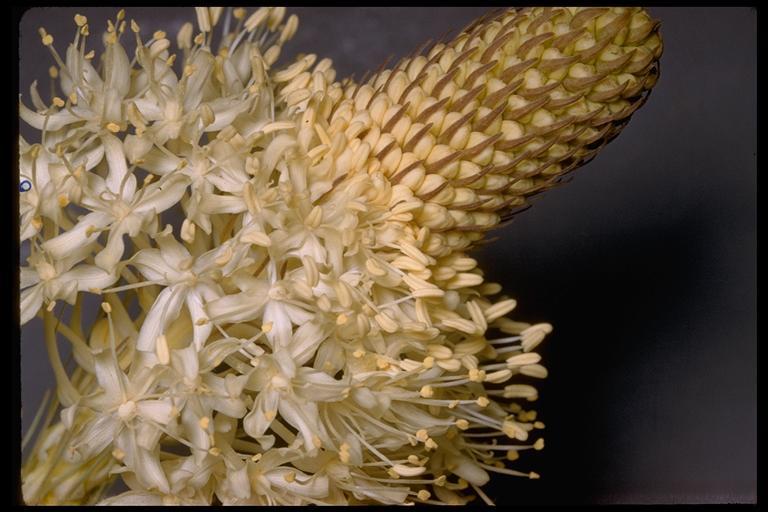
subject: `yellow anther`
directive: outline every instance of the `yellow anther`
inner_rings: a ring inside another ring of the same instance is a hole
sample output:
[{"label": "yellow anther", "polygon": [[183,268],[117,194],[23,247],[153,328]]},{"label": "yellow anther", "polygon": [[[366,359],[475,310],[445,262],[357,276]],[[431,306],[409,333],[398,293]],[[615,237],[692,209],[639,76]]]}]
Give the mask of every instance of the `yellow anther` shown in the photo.
[{"label": "yellow anther", "polygon": [[54,79],[58,77],[59,73],[58,68],[55,66],[51,66],[49,69],[49,76]]},{"label": "yellow anther", "polygon": [[163,365],[168,365],[170,361],[170,353],[168,344],[165,335],[161,334],[156,341],[156,349],[155,351],[159,362]]},{"label": "yellow anther", "polygon": [[84,26],[87,22],[87,17],[80,14],[77,14],[74,16],[74,20],[77,26],[80,27]]}]

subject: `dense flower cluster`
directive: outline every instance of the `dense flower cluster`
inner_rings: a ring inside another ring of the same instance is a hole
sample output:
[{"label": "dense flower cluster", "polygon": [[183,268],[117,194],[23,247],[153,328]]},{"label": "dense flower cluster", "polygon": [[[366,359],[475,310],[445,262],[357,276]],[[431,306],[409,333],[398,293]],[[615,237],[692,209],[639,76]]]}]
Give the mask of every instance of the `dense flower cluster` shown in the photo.
[{"label": "dense flower cluster", "polygon": [[[62,95],[45,104],[33,83],[30,93],[34,111],[20,102],[21,119],[42,132],[41,143],[20,142],[21,234],[31,254],[21,272],[21,321],[41,317],[58,389],[24,470],[24,499],[29,503],[183,504],[253,504],[464,503],[478,494],[493,472],[536,478],[536,473],[505,468],[522,450],[543,448],[542,424],[526,405],[538,397],[529,380],[547,376],[535,349],[552,326],[519,322],[506,317],[517,304],[485,279],[465,250],[510,209],[589,157],[615,134],[655,81],[655,62],[661,49],[655,26],[642,10],[614,9],[508,11],[469,28],[459,38],[374,76],[366,83],[336,82],[330,60],[302,54],[286,68],[275,68],[282,44],[294,35],[299,21],[281,8],[261,8],[252,12],[196,7],[198,34],[188,22],[177,35],[178,54],[162,30],[147,39],[122,11],[108,24],[99,65],[86,46],[90,29],[85,16],[75,16],[76,34],[63,59],[54,49],[52,35],[39,31],[58,65],[51,69]],[[600,62],[588,70],[563,54],[600,46]],[[85,296],[100,296],[101,310],[87,330],[80,322]],[[56,347],[59,334],[70,342],[78,369],[68,375]],[[104,497],[115,473],[132,489],[115,497]],[[588,91],[571,100],[548,82]],[[531,68],[531,60],[547,59],[552,77]],[[119,39],[133,36],[136,55],[128,56]],[[212,31],[223,26],[215,52]],[[538,98],[553,98],[546,111]],[[560,46],[545,36],[557,32]]]}]

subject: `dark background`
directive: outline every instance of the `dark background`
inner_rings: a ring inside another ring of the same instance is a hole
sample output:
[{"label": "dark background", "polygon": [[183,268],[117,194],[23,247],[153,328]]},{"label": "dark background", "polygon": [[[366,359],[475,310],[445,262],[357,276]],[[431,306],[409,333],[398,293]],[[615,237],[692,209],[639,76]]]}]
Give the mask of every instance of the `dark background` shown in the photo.
[{"label": "dark background", "polygon": [[[749,8],[649,8],[661,21],[665,49],[660,80],[650,99],[619,136],[595,160],[575,173],[575,181],[541,196],[511,224],[492,233],[500,239],[475,253],[490,280],[502,283],[507,293],[518,299],[518,319],[551,322],[555,329],[540,349],[551,376],[540,385],[539,418],[546,423],[544,452],[525,453],[515,468],[540,472],[542,480],[532,481],[495,475],[486,491],[501,504],[688,503],[754,503],[756,493],[756,11]],[[282,57],[303,51],[333,58],[339,78],[377,68],[387,55],[404,56],[426,39],[441,37],[448,29],[459,29],[489,8],[295,8],[301,26]],[[20,27],[20,91],[29,106],[28,85],[36,78],[46,99],[50,58],[35,29],[44,24],[61,53],[74,34],[73,13],[88,14],[92,34],[99,33],[116,9],[35,8],[23,16]],[[22,393],[24,429],[29,424],[44,389],[52,382],[37,320],[25,326],[22,342]],[[126,17],[137,19],[144,35],[163,28],[172,40],[183,21],[196,21],[192,8],[128,8]]]}]

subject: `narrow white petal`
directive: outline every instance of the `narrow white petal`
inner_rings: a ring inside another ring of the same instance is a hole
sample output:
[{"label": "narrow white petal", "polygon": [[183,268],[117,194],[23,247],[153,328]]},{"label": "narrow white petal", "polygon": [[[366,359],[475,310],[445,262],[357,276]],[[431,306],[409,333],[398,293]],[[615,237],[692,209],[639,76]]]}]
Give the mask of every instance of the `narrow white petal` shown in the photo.
[{"label": "narrow white petal", "polygon": [[73,228],[55,237],[48,240],[42,244],[42,248],[54,259],[60,259],[65,257],[75,249],[88,245],[98,238],[100,232],[94,232],[89,235],[85,234],[89,228],[97,230],[108,226],[113,220],[112,216],[103,212],[92,212],[83,217]]},{"label": "narrow white petal", "polygon": [[189,346],[182,349],[174,350],[172,351],[171,358],[172,366],[185,378],[192,382],[197,378],[199,371],[199,364],[197,351],[194,346]]},{"label": "narrow white petal", "polygon": [[42,305],[43,297],[43,285],[37,285],[21,292],[20,303],[20,325],[24,325],[33,318],[34,318]]},{"label": "narrow white petal", "polygon": [[137,403],[137,410],[139,415],[162,425],[170,423],[174,416],[173,405],[170,399],[161,399],[157,400],[142,400]]},{"label": "narrow white petal", "polygon": [[53,114],[47,115],[40,114],[31,110],[19,99],[19,117],[32,127],[38,130],[43,130],[44,128],[49,131],[53,131],[58,130],[67,125],[81,120],[65,109]]},{"label": "narrow white petal", "polygon": [[120,427],[120,422],[113,415],[107,414],[98,416],[95,420],[87,424],[86,428],[77,436],[74,443],[83,458],[87,459],[99,453],[112,443]]},{"label": "narrow white petal", "polygon": [[194,287],[187,295],[186,302],[193,324],[193,343],[197,350],[200,351],[213,330],[213,323],[207,322],[202,325],[198,325],[197,320],[206,318],[206,313],[203,306],[203,300],[198,290]]},{"label": "narrow white petal", "polygon": [[101,136],[101,140],[103,145],[109,170],[106,179],[107,187],[114,193],[128,199],[132,198],[135,191],[135,181],[132,189],[127,183],[122,195],[120,192],[121,185],[129,172],[128,169],[123,148],[123,144],[116,136],[106,133]]},{"label": "narrow white petal", "polygon": [[134,461],[134,471],[138,480],[149,489],[157,489],[164,494],[168,494],[170,490],[166,476],[160,463],[157,456],[142,448],[137,446]]},{"label": "narrow white petal", "polygon": [[160,250],[152,248],[141,250],[134,255],[131,261],[131,265],[135,267],[148,281],[155,281],[161,284],[168,284],[173,281],[179,276],[178,267],[174,268],[170,267]]},{"label": "narrow white petal", "polygon": [[33,268],[27,267],[20,267],[20,289],[24,289],[30,286],[32,286],[40,282],[40,277],[38,273]]},{"label": "narrow white petal", "polygon": [[184,288],[177,286],[171,286],[162,290],[153,304],[142,325],[136,344],[138,350],[149,352],[154,352],[157,337],[164,332],[168,324],[178,316],[186,294]]},{"label": "narrow white petal", "polygon": [[278,392],[271,389],[261,391],[255,400],[252,410],[245,417],[243,421],[243,427],[246,433],[252,437],[257,438],[263,435],[269,427],[277,412],[280,399]]},{"label": "narrow white petal", "polygon": [[324,429],[321,423],[317,421],[318,413],[316,404],[311,402],[302,403],[289,399],[282,399],[279,405],[279,411],[282,418],[295,428],[299,430],[303,438],[305,447],[310,451],[314,445],[314,437],[318,435],[321,439],[327,437]]},{"label": "narrow white petal", "polygon": [[191,256],[189,252],[184,245],[179,242],[170,231],[169,226],[166,226],[166,230],[155,236],[155,240],[160,250],[161,254],[169,269],[180,270],[180,268]]},{"label": "narrow white petal", "polygon": [[81,264],[61,276],[61,278],[74,281],[77,285],[78,291],[88,291],[91,289],[103,289],[108,287],[117,281],[118,277],[114,274],[92,265]]},{"label": "narrow white petal", "polygon": [[152,191],[147,193],[142,201],[136,205],[134,211],[137,213],[142,213],[152,211],[156,214],[161,213],[170,208],[178,203],[186,190],[188,183],[188,179],[184,176],[179,174],[175,174],[156,186],[152,184],[148,187],[153,187]]},{"label": "narrow white petal", "polygon": [[113,225],[109,233],[107,243],[104,249],[97,254],[94,261],[100,267],[111,272],[122,258],[125,250],[125,246],[123,238],[129,229],[125,218]]},{"label": "narrow white petal", "polygon": [[311,321],[299,326],[294,333],[292,342],[290,345],[289,350],[297,365],[302,365],[310,359],[315,353],[317,348],[327,335],[327,331],[320,322]]},{"label": "narrow white petal", "polygon": [[257,318],[261,315],[262,308],[268,297],[266,293],[262,294],[238,293],[239,294],[228,295],[210,302],[206,305],[205,309],[209,318],[228,323],[237,323],[246,322]]},{"label": "narrow white petal", "polygon": [[201,211],[208,214],[235,213],[239,213],[245,211],[247,208],[244,201],[241,197],[233,196],[225,196],[213,194],[203,196],[199,206]]},{"label": "narrow white petal", "polygon": [[[94,366],[97,380],[100,386],[104,391],[108,401],[117,404],[121,403],[123,399],[122,394],[122,390],[126,383],[125,375],[120,368],[118,368],[114,360],[111,350],[108,348],[93,356]],[[123,380],[123,386],[119,383]]]}]

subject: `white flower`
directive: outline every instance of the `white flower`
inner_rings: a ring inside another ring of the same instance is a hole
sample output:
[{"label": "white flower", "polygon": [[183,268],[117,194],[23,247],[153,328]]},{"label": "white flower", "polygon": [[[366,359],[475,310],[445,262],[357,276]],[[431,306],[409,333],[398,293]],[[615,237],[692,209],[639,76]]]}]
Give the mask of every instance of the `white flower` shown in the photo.
[{"label": "white flower", "polygon": [[136,179],[127,169],[122,145],[113,135],[104,135],[103,141],[109,167],[109,173],[105,181],[97,176],[90,176],[91,187],[81,203],[92,212],[81,218],[77,225],[58,236],[44,242],[43,247],[55,258],[61,257],[75,247],[96,240],[102,230],[109,230],[106,247],[96,255],[96,264],[105,269],[111,269],[122,258],[124,250],[123,235],[136,236],[144,228],[156,221],[156,216],[176,204],[186,190],[187,182],[184,177],[176,175],[146,186],[137,192]]},{"label": "white flower", "polygon": [[25,324],[34,317],[44,303],[49,303],[61,299],[70,304],[75,304],[77,292],[99,290],[112,284],[117,280],[117,276],[98,267],[86,264],[78,264],[86,258],[92,250],[89,243],[75,248],[62,258],[54,258],[50,254],[41,251],[33,253],[28,259],[31,267],[22,267],[20,273],[20,284],[21,294],[20,307],[21,313],[20,317],[21,325]]},{"label": "white flower", "polygon": [[94,356],[95,374],[101,391],[82,399],[81,404],[72,407],[78,408],[83,407],[92,412],[93,418],[76,430],[68,451],[70,459],[87,461],[100,454],[110,445],[114,445],[121,454],[120,458],[147,488],[155,488],[167,492],[168,484],[155,453],[161,429],[166,429],[178,413],[174,408],[170,398],[151,398],[163,367],[141,368],[128,377],[119,367],[113,351],[106,349]]},{"label": "white flower", "polygon": [[194,258],[185,247],[174,238],[169,227],[154,237],[160,249],[143,249],[133,257],[130,264],[138,269],[149,283],[154,283],[166,286],[155,300],[142,325],[136,345],[138,350],[154,352],[157,338],[164,333],[169,323],[177,317],[183,304],[186,305],[193,323],[193,345],[200,350],[210,334],[213,328],[205,312],[205,304],[225,295],[217,282],[221,275],[234,268],[245,255],[246,248],[237,248],[232,242]]},{"label": "white flower", "polygon": [[[401,70],[387,70],[366,84],[336,83],[330,61],[304,54],[285,68],[272,68],[299,23],[282,8],[236,9],[197,7],[198,34],[188,22],[179,30],[175,54],[164,30],[142,40],[140,28],[121,11],[108,24],[100,64],[87,49],[88,19],[76,15],[77,33],[62,62],[45,30],[39,33],[56,60],[62,94],[46,106],[33,83],[30,93],[35,112],[21,104],[20,117],[42,133],[40,144],[20,143],[20,178],[29,184],[20,201],[21,236],[30,246],[29,266],[22,269],[22,323],[31,320],[45,303],[45,339],[64,407],[53,426],[46,426],[24,470],[24,496],[30,503],[93,502],[122,505],[212,504],[255,505],[464,503],[464,489],[484,485],[490,472],[535,477],[503,467],[523,449],[541,449],[543,439],[526,443],[543,424],[522,405],[537,399],[535,387],[512,380],[518,375],[543,379],[547,371],[530,351],[552,330],[549,324],[530,325],[504,318],[516,305],[511,299],[489,300],[499,287],[488,283],[462,249],[481,235],[450,230],[472,216],[491,218],[480,190],[458,187],[472,177],[492,191],[499,176],[482,173],[470,149],[456,154],[468,158],[438,174],[424,169],[449,146],[438,145],[426,121],[448,118],[446,103],[419,104],[425,91],[409,84],[425,68],[420,87],[439,80],[445,60],[420,58]],[[84,329],[86,290],[103,295],[102,312]],[[69,376],[58,353],[58,334],[72,342],[77,369]],[[119,475],[130,491],[103,499],[109,475]],[[119,41],[129,28],[138,45],[135,55],[127,55]],[[58,298],[76,306],[58,322],[52,310]],[[395,103],[408,86],[413,113]],[[410,120],[426,107],[433,110],[424,124]],[[467,60],[458,76],[470,74]],[[510,335],[494,339],[494,329]]]}]

